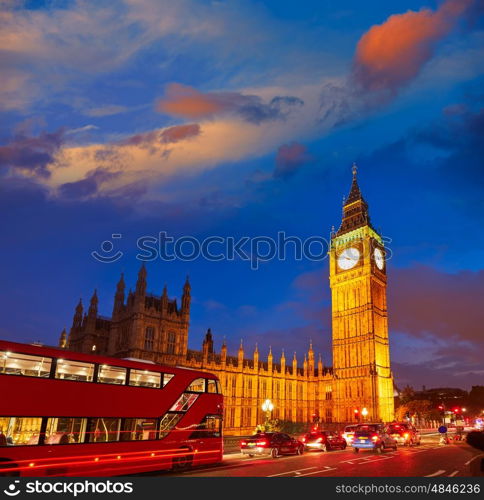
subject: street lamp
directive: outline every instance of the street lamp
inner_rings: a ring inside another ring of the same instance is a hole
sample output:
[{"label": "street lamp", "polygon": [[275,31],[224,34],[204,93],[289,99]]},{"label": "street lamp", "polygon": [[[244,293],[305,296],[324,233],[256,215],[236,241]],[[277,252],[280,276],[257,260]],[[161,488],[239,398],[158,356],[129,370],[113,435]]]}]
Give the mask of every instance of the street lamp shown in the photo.
[{"label": "street lamp", "polygon": [[270,419],[270,415],[274,408],[274,406],[271,400],[270,399],[266,399],[263,403],[262,405],[262,409],[266,414],[266,422],[265,426],[268,427],[269,419]]},{"label": "street lamp", "polygon": [[368,415],[368,411],[366,407],[364,407],[361,412],[363,419],[364,422],[367,415]]}]

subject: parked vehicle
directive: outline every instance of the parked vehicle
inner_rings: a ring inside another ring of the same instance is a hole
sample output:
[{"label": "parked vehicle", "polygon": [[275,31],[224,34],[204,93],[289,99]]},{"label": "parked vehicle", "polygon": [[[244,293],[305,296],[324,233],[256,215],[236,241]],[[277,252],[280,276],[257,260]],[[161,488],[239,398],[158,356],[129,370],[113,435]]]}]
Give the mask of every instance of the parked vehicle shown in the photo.
[{"label": "parked vehicle", "polygon": [[336,448],[345,449],[347,445],[346,441],[339,433],[331,431],[312,431],[304,436],[302,440],[305,446],[306,450],[312,450],[329,451]]},{"label": "parked vehicle", "polygon": [[345,427],[342,435],[345,440],[346,440],[347,444],[347,445],[351,445],[352,441],[353,441],[355,429],[356,429],[358,425],[349,425]]},{"label": "parked vehicle", "polygon": [[388,433],[396,440],[399,445],[407,446],[420,445],[421,443],[421,438],[420,434],[416,428],[412,424],[406,423],[392,423],[388,425]]},{"label": "parked vehicle", "polygon": [[276,432],[273,433],[270,432],[266,433],[258,433],[248,439],[240,441],[241,453],[252,457],[258,455],[266,455],[276,459],[279,455],[290,454],[302,455],[304,451],[304,444],[300,441],[291,437],[287,434]]},{"label": "parked vehicle", "polygon": [[352,443],[354,452],[357,453],[362,449],[370,449],[381,454],[385,449],[390,448],[396,451],[397,449],[397,442],[388,432],[388,428],[382,424],[377,423],[375,424],[361,424],[357,426]]}]

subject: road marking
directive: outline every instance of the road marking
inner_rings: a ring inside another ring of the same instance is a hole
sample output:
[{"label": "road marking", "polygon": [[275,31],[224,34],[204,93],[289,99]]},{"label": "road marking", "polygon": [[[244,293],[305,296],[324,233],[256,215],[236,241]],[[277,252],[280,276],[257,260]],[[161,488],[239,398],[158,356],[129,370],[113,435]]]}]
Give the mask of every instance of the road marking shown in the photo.
[{"label": "road marking", "polygon": [[458,474],[459,471],[457,470],[453,472],[447,477],[453,477],[457,474]]},{"label": "road marking", "polygon": [[375,462],[379,461],[386,460],[394,458],[394,456],[387,456],[385,457],[369,457],[358,464],[356,465],[360,465],[362,464]]},{"label": "road marking", "polygon": [[466,466],[470,464],[471,462],[480,457],[484,456],[484,454],[480,454],[475,456],[465,463]]},{"label": "road marking", "polygon": [[424,476],[425,477],[433,477],[438,476],[446,472],[444,471],[446,470],[439,470],[435,472],[435,473]]},{"label": "road marking", "polygon": [[298,475],[297,477],[301,477],[315,474],[320,473],[328,472],[334,470],[336,470],[336,468],[327,466],[325,466],[325,469],[323,469],[315,471],[308,473]]},{"label": "road marking", "polygon": [[317,467],[308,467],[310,468],[299,469],[291,471],[287,471],[282,473],[275,474],[267,476],[268,477],[274,477],[289,474],[293,473],[298,474],[300,474],[300,471],[315,469]]}]

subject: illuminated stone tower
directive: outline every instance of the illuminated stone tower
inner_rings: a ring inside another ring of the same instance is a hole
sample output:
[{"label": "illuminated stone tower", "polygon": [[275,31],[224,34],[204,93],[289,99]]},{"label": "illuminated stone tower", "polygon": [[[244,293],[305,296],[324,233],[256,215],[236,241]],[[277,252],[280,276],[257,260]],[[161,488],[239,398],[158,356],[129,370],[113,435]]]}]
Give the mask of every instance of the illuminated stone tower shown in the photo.
[{"label": "illuminated stone tower", "polygon": [[339,230],[331,234],[330,259],[330,282],[332,297],[333,372],[334,376],[333,396],[335,420],[341,422],[356,421],[355,408],[361,422],[363,407],[368,411],[365,421],[391,421],[394,417],[393,380],[390,367],[386,291],[387,282],[384,244],[381,237],[371,225],[368,213],[368,206],[363,198],[358,185],[356,164],[353,168],[353,179],[349,195],[343,205],[343,218]]}]

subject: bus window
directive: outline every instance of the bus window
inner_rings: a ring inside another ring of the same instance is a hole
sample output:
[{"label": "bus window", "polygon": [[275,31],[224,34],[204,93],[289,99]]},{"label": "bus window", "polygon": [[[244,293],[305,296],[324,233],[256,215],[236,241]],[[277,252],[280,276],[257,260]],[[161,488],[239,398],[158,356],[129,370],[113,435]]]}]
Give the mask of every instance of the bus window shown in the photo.
[{"label": "bus window", "polygon": [[119,439],[120,423],[120,418],[92,418],[90,425],[89,438],[89,442],[101,442],[116,441]]},{"label": "bus window", "polygon": [[176,403],[170,408],[170,411],[185,412],[189,409],[199,396],[197,394],[189,393],[183,393],[178,399]]},{"label": "bus window", "polygon": [[198,378],[191,382],[191,383],[187,389],[187,391],[196,392],[205,392],[205,379],[201,378]]},{"label": "bus window", "polygon": [[207,415],[197,427],[197,429],[190,435],[190,439],[217,438],[222,437],[222,420],[220,416],[212,415]]},{"label": "bus window", "polygon": [[161,373],[144,370],[140,370],[132,369],[130,372],[129,385],[133,386],[148,387],[159,388],[161,385]]},{"label": "bus window", "polygon": [[218,415],[214,415],[210,416],[206,417],[207,424],[206,422],[208,433],[208,437],[218,437],[216,438],[222,437],[222,417]]},{"label": "bus window", "polygon": [[41,356],[36,356],[2,351],[0,354],[0,374],[10,374],[19,375],[49,378],[52,360]]},{"label": "bus window", "polygon": [[122,441],[145,440],[156,439],[156,419],[135,419],[129,418],[124,421],[122,433],[121,438]]},{"label": "bus window", "polygon": [[68,360],[58,359],[56,369],[55,378],[67,380],[83,381],[87,381],[91,382],[93,379],[94,368],[94,364]]},{"label": "bus window", "polygon": [[175,375],[166,373],[164,374],[163,375],[163,387],[167,385],[174,376]]},{"label": "bus window", "polygon": [[160,424],[160,436],[159,434],[160,439],[166,437],[171,430],[175,427],[181,418],[182,418],[183,414],[175,413],[167,413],[162,417]]},{"label": "bus window", "polygon": [[0,417],[0,446],[27,445],[38,445],[42,418],[20,417]]},{"label": "bus window", "polygon": [[98,382],[103,383],[124,385],[126,382],[126,368],[105,365],[101,365],[99,371]]},{"label": "bus window", "polygon": [[217,387],[216,380],[211,379],[207,379],[207,392],[210,393],[216,393],[218,392]]},{"label": "bus window", "polygon": [[47,425],[45,443],[46,445],[57,444],[62,444],[83,443],[84,441],[87,419],[83,418],[68,418],[63,417],[59,418],[48,418]]}]

